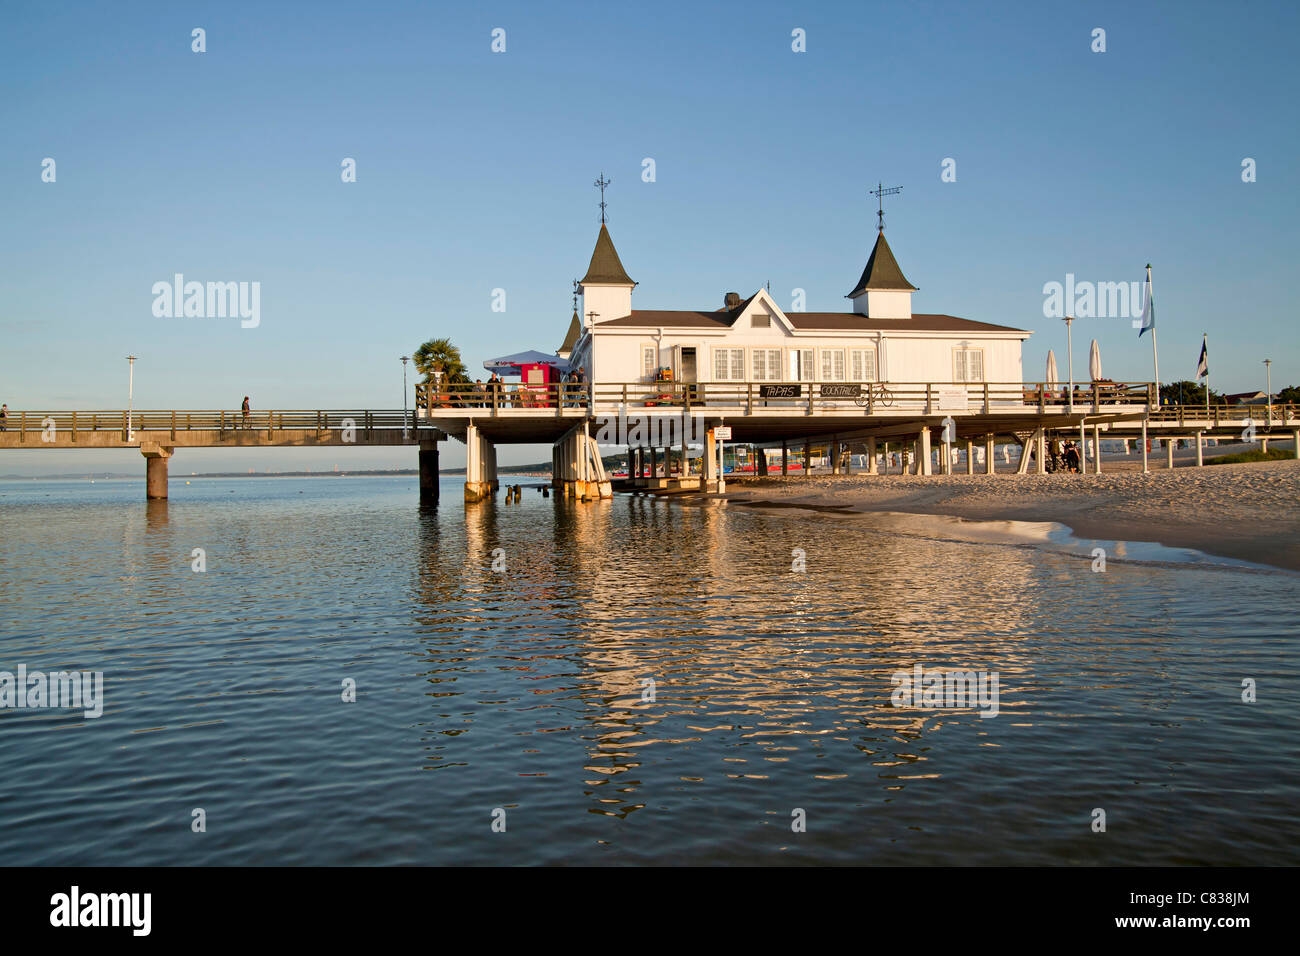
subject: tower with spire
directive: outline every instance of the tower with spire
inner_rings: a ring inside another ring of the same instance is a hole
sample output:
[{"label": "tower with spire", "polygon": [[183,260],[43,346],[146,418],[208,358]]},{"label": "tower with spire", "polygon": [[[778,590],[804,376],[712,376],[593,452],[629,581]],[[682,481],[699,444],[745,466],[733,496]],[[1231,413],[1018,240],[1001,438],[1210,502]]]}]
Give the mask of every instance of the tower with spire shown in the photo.
[{"label": "tower with spire", "polygon": [[603,192],[610,183],[602,174],[595,184],[601,191],[601,225],[586,274],[577,284],[583,299],[582,315],[595,324],[631,315],[631,293],[636,284],[626,273],[610,236],[606,222],[606,205]]},{"label": "tower with spire", "polygon": [[900,193],[902,187],[887,189],[880,185],[871,194],[878,196],[878,236],[863,272],[855,287],[846,297],[852,301],[854,313],[877,319],[912,319],[911,294],[918,289],[909,282],[903,274],[884,235],[883,212],[883,196]]}]

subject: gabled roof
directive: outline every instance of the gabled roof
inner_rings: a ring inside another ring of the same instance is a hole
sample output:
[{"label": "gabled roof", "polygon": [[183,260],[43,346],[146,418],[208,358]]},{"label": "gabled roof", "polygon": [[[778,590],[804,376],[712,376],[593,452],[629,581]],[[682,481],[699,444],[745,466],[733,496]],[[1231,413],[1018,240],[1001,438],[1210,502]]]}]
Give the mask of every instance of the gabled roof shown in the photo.
[{"label": "gabled roof", "polygon": [[581,323],[576,308],[575,309],[572,316],[571,321],[562,344],[557,351],[557,354],[562,353],[571,353],[573,348],[580,336],[581,332]]},{"label": "gabled roof", "polygon": [[855,298],[869,290],[918,291],[903,275],[882,232],[878,233],[878,237],[860,279],[854,289],[846,298]]},{"label": "gabled roof", "polygon": [[606,226],[602,223],[586,275],[580,280],[580,284],[613,284],[635,286],[635,282],[629,278],[620,260]]},{"label": "gabled roof", "polygon": [[[913,314],[910,319],[873,319],[857,313],[829,313],[783,312],[784,317],[796,330],[813,331],[864,331],[973,333],[986,332],[1031,334],[1024,330],[942,314]],[[599,323],[598,329],[629,327],[699,328],[723,331],[731,328],[739,312],[716,311],[634,310],[628,316]]]}]

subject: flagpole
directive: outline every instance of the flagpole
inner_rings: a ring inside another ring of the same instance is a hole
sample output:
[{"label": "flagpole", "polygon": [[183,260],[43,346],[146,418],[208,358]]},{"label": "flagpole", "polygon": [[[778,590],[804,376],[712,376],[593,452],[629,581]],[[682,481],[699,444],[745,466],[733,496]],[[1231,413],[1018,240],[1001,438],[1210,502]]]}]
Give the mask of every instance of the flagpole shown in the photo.
[{"label": "flagpole", "polygon": [[[1152,304],[1152,322],[1151,327],[1153,347],[1153,356],[1154,366],[1156,407],[1160,408],[1160,379],[1158,365],[1158,351],[1154,318],[1154,309]],[[1151,276],[1151,264],[1146,266],[1147,272],[1148,302],[1151,303],[1153,299],[1153,286]]]},{"label": "flagpole", "polygon": [[1207,333],[1203,333],[1203,352],[1206,358],[1205,391],[1206,389],[1206,415],[1208,420],[1209,416],[1210,400],[1210,378],[1208,368],[1208,340]]}]

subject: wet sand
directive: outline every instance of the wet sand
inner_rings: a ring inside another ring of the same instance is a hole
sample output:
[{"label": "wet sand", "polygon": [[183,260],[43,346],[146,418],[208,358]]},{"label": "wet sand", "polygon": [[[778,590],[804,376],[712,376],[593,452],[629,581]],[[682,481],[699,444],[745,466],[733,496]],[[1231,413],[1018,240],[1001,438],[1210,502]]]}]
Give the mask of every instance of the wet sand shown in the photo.
[{"label": "wet sand", "polygon": [[939,476],[870,475],[751,478],[728,478],[727,498],[741,503],[946,515],[982,520],[1050,521],[1067,525],[1078,537],[1151,542],[1300,571],[1300,461],[1269,462],[1155,470],[1145,475],[1138,471],[1113,471],[1099,475],[965,475]]}]

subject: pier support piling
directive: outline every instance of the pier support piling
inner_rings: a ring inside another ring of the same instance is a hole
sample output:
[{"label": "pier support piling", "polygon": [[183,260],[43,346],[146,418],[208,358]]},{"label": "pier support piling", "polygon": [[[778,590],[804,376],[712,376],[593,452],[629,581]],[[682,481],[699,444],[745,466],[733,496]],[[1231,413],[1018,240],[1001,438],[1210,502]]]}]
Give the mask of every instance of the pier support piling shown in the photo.
[{"label": "pier support piling", "polygon": [[931,437],[928,426],[922,428],[919,433],[918,466],[917,474],[929,476],[933,473],[932,464]]},{"label": "pier support piling", "polygon": [[867,474],[872,475],[876,475],[880,472],[877,460],[877,439],[874,437],[869,437],[866,444],[867,458]]},{"label": "pier support piling", "polygon": [[438,442],[421,440],[419,445],[418,458],[420,499],[437,499],[439,495],[438,475],[439,471],[439,457]]},{"label": "pier support piling", "polygon": [[148,500],[166,500],[168,496],[168,462],[174,451],[174,447],[162,446],[152,443],[141,443],[140,450],[146,461],[146,496]]},{"label": "pier support piling", "polygon": [[468,424],[465,441],[467,454],[466,477],[464,488],[464,498],[466,502],[476,502],[491,496],[496,470],[489,465],[493,458],[488,451],[490,444],[481,435],[476,425]]}]

